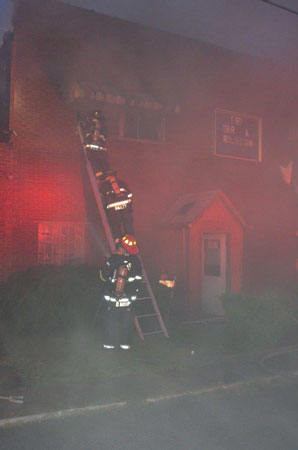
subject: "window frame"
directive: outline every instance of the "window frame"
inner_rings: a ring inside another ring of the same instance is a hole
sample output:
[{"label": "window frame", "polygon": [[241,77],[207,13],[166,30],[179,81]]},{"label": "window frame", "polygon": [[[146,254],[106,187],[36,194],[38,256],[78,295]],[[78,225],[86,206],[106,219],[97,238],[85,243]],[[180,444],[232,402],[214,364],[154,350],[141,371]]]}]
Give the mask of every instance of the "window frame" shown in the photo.
[{"label": "window frame", "polygon": [[[166,129],[167,121],[166,112],[162,110],[157,110],[135,106],[127,106],[119,105],[115,104],[115,117],[118,113],[117,122],[117,127],[113,123],[113,127],[109,127],[109,118],[112,114],[110,110],[111,104],[104,103],[100,106],[106,119],[107,127],[107,134],[114,138],[131,141],[140,142],[147,142],[153,144],[159,144],[167,142],[167,136]],[[142,137],[140,128],[142,112],[146,111],[151,111],[153,115],[155,113],[160,115],[159,130],[157,130],[158,138],[156,139],[151,139]],[[127,116],[127,112],[136,111],[136,137],[125,136],[125,121]],[[109,133],[109,128],[111,128],[114,130],[117,128],[118,132],[116,135],[114,131]]]},{"label": "window frame", "polygon": [[[85,250],[86,228],[86,224],[81,222],[70,222],[48,221],[39,221],[37,229],[37,261],[38,265],[62,265],[72,263],[78,263],[80,264],[85,262]],[[41,236],[46,234],[46,229],[47,225],[49,237],[41,238]],[[48,248],[51,254],[49,260],[46,255],[47,249]],[[64,234],[66,228],[74,235]]]}]

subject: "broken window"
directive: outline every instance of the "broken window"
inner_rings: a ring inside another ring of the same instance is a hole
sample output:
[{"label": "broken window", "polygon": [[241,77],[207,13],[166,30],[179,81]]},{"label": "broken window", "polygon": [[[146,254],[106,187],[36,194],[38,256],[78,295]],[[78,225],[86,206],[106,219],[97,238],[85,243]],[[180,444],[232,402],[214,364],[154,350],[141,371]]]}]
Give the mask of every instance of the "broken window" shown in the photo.
[{"label": "broken window", "polygon": [[[166,120],[165,113],[159,110],[149,109],[133,106],[126,106],[118,104],[113,104],[101,102],[98,105],[98,109],[102,112],[105,119],[107,131],[107,136],[114,136],[124,138],[162,142],[166,140]],[[83,112],[79,110],[79,115],[84,116]]]},{"label": "broken window", "polygon": [[196,203],[197,202],[190,202],[185,204],[181,207],[180,208],[178,212],[177,215],[186,215]]},{"label": "broken window", "polygon": [[165,141],[165,118],[164,114],[160,111],[153,110],[134,107],[130,107],[132,108],[127,108],[124,114],[124,121],[123,132],[122,136],[125,137],[135,139],[157,141]]},{"label": "broken window", "polygon": [[121,106],[107,103],[103,104],[98,108],[102,111],[102,112],[105,119],[107,131],[107,135],[110,136],[119,136],[121,133],[121,129],[122,111]]},{"label": "broken window", "polygon": [[124,119],[123,136],[126,137],[136,139],[139,137],[139,114],[137,109],[135,108],[128,108],[125,113]]}]

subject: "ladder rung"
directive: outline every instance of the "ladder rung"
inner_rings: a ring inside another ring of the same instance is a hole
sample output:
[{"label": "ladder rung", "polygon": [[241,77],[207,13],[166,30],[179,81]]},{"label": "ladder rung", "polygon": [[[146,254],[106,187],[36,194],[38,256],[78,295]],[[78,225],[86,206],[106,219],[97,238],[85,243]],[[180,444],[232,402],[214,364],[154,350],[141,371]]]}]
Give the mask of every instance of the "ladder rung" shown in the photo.
[{"label": "ladder rung", "polygon": [[139,318],[150,317],[157,316],[158,318],[158,314],[147,314],[145,315],[140,315],[136,316],[139,320]]},{"label": "ladder rung", "polygon": [[143,332],[144,337],[145,335],[160,334],[164,332],[161,330],[156,330],[158,331],[146,332],[148,333],[144,332],[146,333]]}]

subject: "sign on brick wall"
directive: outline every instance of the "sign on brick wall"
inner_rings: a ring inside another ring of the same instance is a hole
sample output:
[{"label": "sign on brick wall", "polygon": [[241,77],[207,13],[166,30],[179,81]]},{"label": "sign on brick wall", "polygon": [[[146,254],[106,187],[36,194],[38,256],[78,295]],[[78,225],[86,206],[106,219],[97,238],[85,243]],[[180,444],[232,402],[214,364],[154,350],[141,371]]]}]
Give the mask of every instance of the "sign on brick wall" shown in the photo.
[{"label": "sign on brick wall", "polygon": [[262,161],[262,152],[261,139],[262,127],[261,118],[240,113],[217,109],[215,111],[215,154],[218,156],[255,161]]}]

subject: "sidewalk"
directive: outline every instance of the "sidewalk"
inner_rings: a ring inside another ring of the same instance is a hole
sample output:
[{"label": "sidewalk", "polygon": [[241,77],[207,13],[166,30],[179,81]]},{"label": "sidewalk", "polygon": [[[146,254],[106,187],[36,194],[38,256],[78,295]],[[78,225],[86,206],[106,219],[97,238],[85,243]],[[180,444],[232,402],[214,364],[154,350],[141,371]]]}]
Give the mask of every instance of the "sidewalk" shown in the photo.
[{"label": "sidewalk", "polygon": [[[116,377],[108,381],[94,380],[87,384],[63,384],[45,387],[43,389],[23,388],[17,374],[7,369],[6,375],[2,366],[1,383],[2,388],[6,385],[7,393],[4,395],[24,395],[24,404],[11,403],[5,400],[0,400],[0,422],[2,427],[7,423],[2,419],[9,419],[17,417],[23,417],[26,423],[25,416],[80,408],[85,408],[93,405],[107,405],[124,402],[137,402],[161,397],[174,396],[189,392],[219,387],[231,386],[235,383],[246,384],[252,382],[264,380],[282,376],[298,376],[298,346],[292,346],[271,354],[260,354],[224,359],[215,363],[210,362],[195,370],[189,370],[177,369],[143,376],[137,375]],[[36,421],[41,419],[36,416]]]}]

